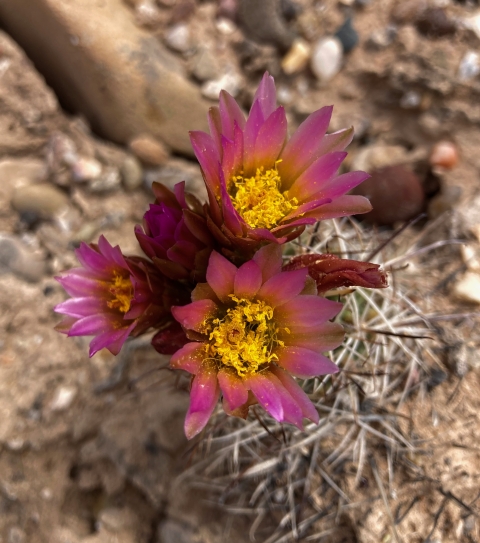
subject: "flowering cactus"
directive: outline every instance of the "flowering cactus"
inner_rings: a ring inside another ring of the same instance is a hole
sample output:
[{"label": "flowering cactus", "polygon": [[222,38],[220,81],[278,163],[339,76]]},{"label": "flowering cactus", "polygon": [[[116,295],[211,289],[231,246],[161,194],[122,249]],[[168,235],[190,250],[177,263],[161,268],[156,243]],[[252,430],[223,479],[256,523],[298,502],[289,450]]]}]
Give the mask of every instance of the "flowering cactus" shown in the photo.
[{"label": "flowering cactus", "polygon": [[303,416],[318,423],[318,415],[313,405],[291,375],[303,378],[335,373],[339,370],[330,360],[320,353],[336,347],[344,340],[342,326],[328,321],[340,311],[342,305],[317,296],[315,284],[307,277],[307,270],[281,271],[282,261],[279,245],[270,245],[259,250],[252,259],[238,268],[215,251],[211,255],[206,275],[207,283],[197,285],[192,294],[192,303],[171,308],[173,315],[184,328],[191,341],[172,356],[170,367],[184,370],[195,375],[191,389],[191,401],[185,424],[186,435],[190,440],[204,428],[222,393],[224,409],[227,413],[245,418],[250,405],[257,402],[278,421],[291,423],[301,428]]},{"label": "flowering cactus", "polygon": [[147,261],[138,257],[125,257],[118,246],[112,247],[104,236],[100,236],[98,246],[82,243],[76,254],[82,266],[71,270],[56,279],[72,298],[57,305],[54,309],[65,317],[55,329],[70,336],[94,336],[90,344],[90,357],[101,349],[106,348],[117,355],[129,335],[140,335],[151,327],[159,326],[171,320],[170,306],[174,303],[181,303],[183,299],[182,287],[173,285],[165,278]]},{"label": "flowering cactus", "polygon": [[343,151],[353,137],[353,128],[326,135],[333,107],[325,107],[311,114],[287,141],[287,124],[284,107],[276,107],[276,93],[273,78],[266,72],[255,95],[249,116],[246,120],[237,103],[226,91],[221,91],[219,107],[211,107],[208,115],[210,135],[201,131],[191,132],[191,142],[203,173],[209,196],[210,219],[208,223],[216,238],[240,250],[255,249],[267,242],[282,243],[298,236],[307,225],[324,219],[368,212],[372,208],[365,197],[345,194],[370,176],[364,172],[352,172],[337,176],[337,172],[347,153]]}]

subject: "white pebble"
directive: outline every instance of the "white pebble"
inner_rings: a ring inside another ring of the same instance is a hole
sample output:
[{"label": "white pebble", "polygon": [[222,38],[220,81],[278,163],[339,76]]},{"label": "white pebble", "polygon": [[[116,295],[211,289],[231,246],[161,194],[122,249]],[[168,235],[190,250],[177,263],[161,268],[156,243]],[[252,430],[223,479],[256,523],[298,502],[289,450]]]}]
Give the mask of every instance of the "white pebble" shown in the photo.
[{"label": "white pebble", "polygon": [[466,81],[472,79],[477,76],[480,72],[480,57],[476,52],[472,51],[468,51],[464,56],[461,61],[458,72],[459,79],[462,81]]},{"label": "white pebble", "polygon": [[456,296],[461,299],[468,302],[480,303],[480,275],[474,272],[468,271],[454,286],[453,291]]},{"label": "white pebble", "polygon": [[63,411],[69,408],[73,402],[77,393],[77,388],[70,386],[60,386],[55,392],[54,396],[49,406],[51,411]]},{"label": "white pebble", "polygon": [[235,72],[229,72],[218,79],[209,81],[204,84],[201,89],[202,95],[207,98],[214,100],[218,100],[220,91],[225,90],[234,97],[238,95],[241,83],[240,77]]},{"label": "white pebble", "polygon": [[322,82],[326,82],[332,79],[341,69],[343,54],[341,41],[336,38],[331,37],[321,39],[314,45],[311,60],[311,68],[315,76]]},{"label": "white pebble", "polygon": [[165,41],[168,46],[172,49],[176,51],[184,53],[184,52],[188,51],[191,47],[190,31],[187,25],[183,24],[179,24],[170,28],[167,32],[165,36]]}]

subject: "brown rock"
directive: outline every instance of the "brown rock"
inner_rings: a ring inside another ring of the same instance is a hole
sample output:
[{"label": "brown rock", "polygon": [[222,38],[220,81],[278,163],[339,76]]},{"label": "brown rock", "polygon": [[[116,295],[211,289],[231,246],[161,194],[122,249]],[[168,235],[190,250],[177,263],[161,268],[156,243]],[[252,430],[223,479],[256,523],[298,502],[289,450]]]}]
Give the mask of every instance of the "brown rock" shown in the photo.
[{"label": "brown rock", "polygon": [[203,101],[198,89],[184,77],[183,70],[177,59],[164,50],[155,37],[136,26],[132,12],[122,0],[81,0],[65,0],[61,2],[54,0],[3,0],[0,4],[0,22],[27,52],[68,107],[85,115],[96,132],[118,143],[126,143],[138,134],[148,133],[164,141],[177,151],[192,154],[187,130],[207,129],[206,114],[208,106]]},{"label": "brown rock", "polygon": [[373,207],[373,211],[361,216],[367,221],[382,225],[391,225],[398,221],[406,221],[416,216],[422,211],[425,198],[423,188],[417,175],[407,166],[398,165],[385,167],[371,172],[371,177],[356,188],[354,192],[365,196],[369,198]]},{"label": "brown rock", "polygon": [[154,166],[162,166],[167,160],[169,155],[163,144],[154,138],[148,135],[142,135],[133,139],[129,144],[131,150],[141,162],[147,165]]}]

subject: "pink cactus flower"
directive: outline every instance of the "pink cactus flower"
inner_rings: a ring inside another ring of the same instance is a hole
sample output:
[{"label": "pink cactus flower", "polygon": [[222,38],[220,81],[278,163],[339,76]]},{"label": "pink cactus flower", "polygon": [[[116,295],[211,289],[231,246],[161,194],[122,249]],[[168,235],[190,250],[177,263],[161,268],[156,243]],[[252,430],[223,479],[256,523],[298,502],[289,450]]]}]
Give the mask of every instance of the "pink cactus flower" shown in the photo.
[{"label": "pink cactus flower", "polygon": [[147,261],[138,257],[125,257],[118,246],[112,247],[103,235],[96,246],[82,243],[76,254],[81,266],[73,269],[56,278],[71,298],[57,305],[54,309],[65,317],[55,329],[70,336],[94,336],[90,344],[89,354],[92,356],[101,349],[106,348],[116,355],[120,350],[128,336],[141,334],[151,327],[159,326],[172,319],[169,307],[174,303],[182,303],[182,293],[181,288],[170,283]]},{"label": "pink cactus flower", "polygon": [[236,248],[255,249],[267,242],[282,243],[298,236],[307,225],[325,219],[368,212],[372,207],[366,198],[346,193],[370,176],[364,172],[357,171],[338,175],[338,170],[347,153],[343,151],[353,138],[353,128],[326,135],[333,107],[327,106],[311,114],[291,137],[287,138],[287,123],[284,107],[276,107],[276,92],[273,78],[266,72],[256,92],[247,120],[235,100],[225,91],[220,92],[219,107],[211,107],[208,116],[210,134],[198,131],[190,133],[192,145],[202,170],[209,195],[210,228],[217,239]]},{"label": "pink cactus flower", "polygon": [[185,181],[175,185],[173,192],[160,183],[154,183],[152,187],[156,197],[156,201],[144,215],[143,228],[137,225],[135,232],[141,248],[163,274],[174,280],[187,279],[198,281],[205,280],[205,272],[209,257],[214,245],[214,240],[207,226],[202,206],[192,194],[185,192]]},{"label": "pink cactus flower", "polygon": [[223,408],[229,414],[246,418],[250,405],[258,403],[276,420],[293,424],[302,429],[303,417],[318,423],[318,413],[305,393],[292,376],[303,378],[336,373],[339,368],[321,353],[336,347],[343,341],[343,328],[338,324],[329,322],[340,310],[343,305],[317,296],[315,282],[308,277],[306,268],[293,271],[282,271],[281,246],[271,244],[260,249],[253,258],[238,268],[217,252],[212,252],[206,273],[207,283],[198,284],[192,294],[192,304],[172,308],[173,317],[182,325],[191,341],[173,355],[170,364],[173,369],[182,369],[194,375],[191,387],[191,401],[185,423],[185,433],[190,440],[205,427],[221,394],[223,398]]}]

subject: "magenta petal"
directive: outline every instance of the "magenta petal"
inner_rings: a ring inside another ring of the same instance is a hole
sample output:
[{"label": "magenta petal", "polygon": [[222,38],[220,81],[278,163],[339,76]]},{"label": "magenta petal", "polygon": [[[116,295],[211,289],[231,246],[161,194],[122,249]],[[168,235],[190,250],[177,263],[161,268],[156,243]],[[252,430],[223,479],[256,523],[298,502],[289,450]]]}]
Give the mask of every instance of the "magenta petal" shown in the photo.
[{"label": "magenta petal", "polygon": [[203,324],[205,320],[215,315],[219,307],[211,299],[205,299],[203,300],[196,301],[184,306],[173,306],[171,310],[174,317],[179,323],[187,329],[190,329],[203,334],[204,327]]},{"label": "magenta petal", "polygon": [[102,255],[106,257],[107,259],[116,263],[120,267],[127,268],[127,265],[119,247],[117,246],[113,247],[102,234],[98,241],[98,247]]},{"label": "magenta petal", "polygon": [[283,407],[277,390],[273,382],[265,375],[261,373],[257,373],[245,378],[245,384],[252,392],[262,407],[279,422],[283,421],[284,414]]},{"label": "magenta petal", "polygon": [[257,251],[253,258],[253,259],[259,266],[261,270],[263,283],[272,277],[280,272],[282,267],[282,250],[281,246],[272,244],[263,247]]},{"label": "magenta petal", "polygon": [[323,190],[326,184],[336,173],[347,154],[346,152],[337,152],[324,155],[311,164],[300,176],[291,187],[288,193],[290,197],[296,197],[301,204],[307,200],[307,199],[316,195],[329,198],[329,195]]},{"label": "magenta petal", "polygon": [[284,190],[288,189],[294,181],[311,163],[316,157],[317,150],[328,127],[332,114],[333,106],[326,106],[310,115],[300,126],[287,143],[281,155],[282,161],[278,167],[282,180]]},{"label": "magenta petal", "polygon": [[351,171],[353,172],[346,173],[332,179],[322,188],[321,193],[325,196],[332,199],[332,200],[344,195],[370,177],[370,174],[362,171]]},{"label": "magenta petal", "polygon": [[83,267],[89,269],[90,275],[93,277],[101,279],[110,279],[111,271],[114,266],[112,262],[108,261],[106,258],[84,242],[82,242],[79,248],[75,252],[77,258]]},{"label": "magenta petal", "polygon": [[283,410],[283,415],[282,422],[287,422],[295,425],[301,430],[303,430],[303,419],[302,412],[300,408],[278,378],[271,372],[267,372],[268,378],[274,385],[278,396],[281,402]]},{"label": "magenta petal", "polygon": [[228,407],[229,411],[233,411],[245,404],[248,400],[248,391],[243,382],[239,377],[231,372],[221,369],[218,374],[218,382],[223,395],[223,397]]},{"label": "magenta petal", "polygon": [[103,348],[108,348],[112,354],[116,355],[120,352],[121,348],[127,339],[134,326],[134,324],[129,327],[130,328],[105,332],[97,336],[90,342],[89,355],[91,357]]},{"label": "magenta petal", "polygon": [[314,200],[308,200],[306,203],[302,204],[296,209],[287,215],[282,221],[283,222],[289,221],[310,211],[316,208],[321,205],[332,202],[331,198],[327,198],[323,197],[312,199]]},{"label": "magenta petal", "polygon": [[270,306],[275,307],[282,305],[296,297],[304,288],[307,275],[307,269],[300,269],[293,272],[281,272],[269,279],[260,289],[257,294],[258,298],[267,302]]},{"label": "magenta petal", "polygon": [[253,105],[249,116],[245,125],[244,134],[244,176],[248,177],[254,173],[255,155],[254,157],[255,144],[259,131],[265,120],[263,116],[259,102],[257,100]]},{"label": "magenta petal", "polygon": [[271,370],[299,407],[301,410],[304,417],[309,419],[318,425],[319,420],[319,416],[315,407],[307,395],[294,379],[286,372],[280,368],[276,367],[272,367]]},{"label": "magenta petal", "polygon": [[90,297],[74,298],[69,299],[55,306],[54,310],[58,313],[72,316],[78,318],[80,318],[100,312],[106,308],[106,301],[100,298],[91,296]]},{"label": "magenta petal", "polygon": [[219,108],[222,127],[222,132],[224,136],[231,140],[234,140],[234,129],[235,123],[243,130],[245,123],[245,118],[240,108],[234,98],[226,91],[221,91],[219,99]]},{"label": "magenta petal", "polygon": [[267,71],[262,78],[260,83],[254,96],[252,104],[258,101],[265,119],[269,117],[275,109],[276,105],[276,91],[275,86],[274,79]]},{"label": "magenta petal", "polygon": [[90,277],[83,268],[74,268],[64,275],[56,277],[55,278],[70,296],[87,296],[91,295],[97,291],[102,291],[102,283],[97,279]]},{"label": "magenta petal", "polygon": [[115,329],[117,324],[121,322],[116,315],[100,314],[95,314],[82,318],[72,325],[68,335],[71,336],[96,335],[111,330]]},{"label": "magenta petal", "polygon": [[217,403],[219,397],[220,391],[217,381],[217,371],[210,367],[206,368],[202,367],[193,380],[190,395],[191,399],[190,404],[185,421],[185,432],[187,439],[191,439],[201,431],[206,425]]},{"label": "magenta petal", "polygon": [[213,251],[210,257],[206,275],[207,281],[218,297],[223,303],[230,301],[229,295],[234,293],[234,282],[237,269],[235,266],[224,257],[215,251]]},{"label": "magenta petal", "polygon": [[187,343],[172,355],[170,362],[170,367],[173,369],[181,369],[192,374],[197,374],[200,370],[205,352],[205,344],[196,342]]},{"label": "magenta petal", "polygon": [[353,138],[354,134],[353,126],[349,128],[341,130],[330,134],[326,134],[319,145],[315,154],[315,158],[328,153],[339,151],[343,151],[351,142]]},{"label": "magenta petal", "polygon": [[220,112],[218,107],[211,107],[207,115],[210,134],[213,140],[219,157],[222,159],[221,132],[222,133],[221,119]]},{"label": "magenta petal", "polygon": [[244,222],[234,207],[230,196],[227,191],[226,185],[222,172],[221,174],[221,194],[222,208],[225,225],[235,236],[241,237],[243,232],[242,227],[242,222],[244,225]]},{"label": "magenta petal", "polygon": [[262,283],[262,274],[259,265],[254,260],[250,260],[241,266],[236,273],[234,284],[234,295],[238,298],[252,299],[261,287]]},{"label": "magenta petal", "polygon": [[214,194],[218,194],[220,189],[220,180],[219,176],[220,166],[219,167],[220,158],[216,149],[215,143],[211,136],[201,131],[190,132],[190,139],[195,154],[199,162],[205,177],[206,182],[210,187]]},{"label": "magenta petal", "polygon": [[372,207],[368,199],[362,196],[350,195],[344,195],[336,199],[331,203],[323,205],[309,212],[306,216],[314,218],[317,220],[323,220],[345,216],[367,213],[367,212],[371,211]]},{"label": "magenta petal", "polygon": [[321,375],[338,373],[339,369],[331,360],[324,356],[308,349],[293,346],[280,348],[274,352],[278,357],[277,364],[293,375],[302,378],[307,378]]},{"label": "magenta petal", "polygon": [[265,170],[273,168],[285,143],[287,135],[287,120],[285,114],[284,107],[280,107],[270,115],[260,129],[255,143],[254,158],[254,170],[263,166]]},{"label": "magenta petal", "polygon": [[281,330],[277,337],[287,346],[296,346],[319,352],[324,352],[334,349],[340,345],[343,341],[345,333],[343,327],[337,323],[326,322],[322,324],[306,327],[300,327],[290,324],[289,331]]},{"label": "magenta petal", "polygon": [[303,327],[316,326],[325,322],[337,315],[343,306],[341,303],[336,302],[314,295],[301,295],[276,308],[274,313],[276,321],[282,326],[289,327],[294,325]]}]

